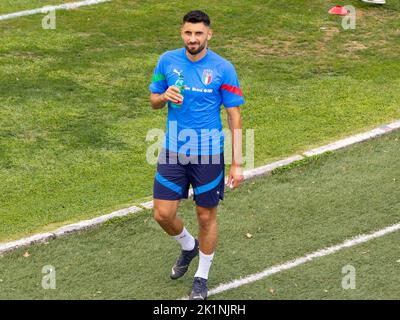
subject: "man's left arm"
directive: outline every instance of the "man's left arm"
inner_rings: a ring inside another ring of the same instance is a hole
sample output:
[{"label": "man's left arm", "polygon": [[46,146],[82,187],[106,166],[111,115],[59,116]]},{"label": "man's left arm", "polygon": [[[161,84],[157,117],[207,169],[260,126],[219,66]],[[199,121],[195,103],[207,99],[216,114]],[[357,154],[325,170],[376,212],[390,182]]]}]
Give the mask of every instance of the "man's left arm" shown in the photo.
[{"label": "man's left arm", "polygon": [[232,163],[229,170],[227,185],[234,189],[238,187],[244,179],[242,165],[242,122],[240,110],[240,107],[235,107],[226,108],[228,116],[228,124],[231,132],[232,140]]}]

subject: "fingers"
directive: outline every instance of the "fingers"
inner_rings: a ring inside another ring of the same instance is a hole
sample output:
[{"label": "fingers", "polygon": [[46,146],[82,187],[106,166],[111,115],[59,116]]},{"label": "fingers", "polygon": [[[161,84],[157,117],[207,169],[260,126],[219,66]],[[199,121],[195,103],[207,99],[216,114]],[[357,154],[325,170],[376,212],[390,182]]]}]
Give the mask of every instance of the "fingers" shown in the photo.
[{"label": "fingers", "polygon": [[180,93],[180,91],[178,87],[174,86],[170,86],[166,92],[164,94],[165,98],[169,101],[176,103],[183,101],[183,97]]},{"label": "fingers", "polygon": [[239,187],[239,186],[243,180],[245,178],[241,175],[239,175],[236,177],[235,178],[233,182],[233,188],[235,188]]},{"label": "fingers", "polygon": [[226,186],[231,188],[231,190],[233,186],[232,182],[233,184],[233,177],[230,175],[229,174],[226,184]]},{"label": "fingers", "polygon": [[166,92],[165,94],[165,98],[169,101],[176,103],[181,102],[179,101],[183,101],[183,96],[179,94],[175,94],[170,92]]},{"label": "fingers", "polygon": [[180,89],[176,86],[170,86],[168,89],[168,91],[172,91],[172,92],[180,94],[178,93],[180,93]]},{"label": "fingers", "polygon": [[226,185],[228,187],[231,189],[234,189],[240,186],[240,185],[244,179],[244,177],[243,175],[239,175],[233,176],[235,175],[230,175],[228,178]]}]

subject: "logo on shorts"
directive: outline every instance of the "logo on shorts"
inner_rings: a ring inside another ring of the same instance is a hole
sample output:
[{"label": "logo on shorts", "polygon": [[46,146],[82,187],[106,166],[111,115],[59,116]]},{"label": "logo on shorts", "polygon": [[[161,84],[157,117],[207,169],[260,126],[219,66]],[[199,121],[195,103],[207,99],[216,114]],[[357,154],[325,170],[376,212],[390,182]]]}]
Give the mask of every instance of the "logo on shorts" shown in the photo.
[{"label": "logo on shorts", "polygon": [[202,82],[206,85],[210,84],[212,81],[213,71],[210,69],[205,69],[203,72],[202,78]]}]

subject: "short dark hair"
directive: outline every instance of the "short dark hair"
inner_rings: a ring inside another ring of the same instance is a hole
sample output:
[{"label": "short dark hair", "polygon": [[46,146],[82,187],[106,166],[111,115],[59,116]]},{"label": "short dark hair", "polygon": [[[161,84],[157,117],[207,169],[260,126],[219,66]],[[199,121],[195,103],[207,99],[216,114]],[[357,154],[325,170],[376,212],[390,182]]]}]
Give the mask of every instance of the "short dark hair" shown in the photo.
[{"label": "short dark hair", "polygon": [[187,22],[194,23],[203,23],[207,26],[210,26],[211,22],[209,16],[204,12],[199,10],[195,10],[187,13],[183,18],[183,23]]}]

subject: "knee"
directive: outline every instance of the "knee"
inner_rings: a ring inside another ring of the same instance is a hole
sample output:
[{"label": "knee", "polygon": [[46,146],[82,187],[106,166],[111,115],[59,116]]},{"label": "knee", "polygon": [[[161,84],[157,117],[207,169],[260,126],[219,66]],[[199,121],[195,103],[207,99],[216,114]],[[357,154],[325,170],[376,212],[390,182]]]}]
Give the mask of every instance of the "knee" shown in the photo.
[{"label": "knee", "polygon": [[199,212],[198,215],[198,221],[201,228],[206,229],[210,228],[211,227],[215,224],[216,224],[216,217],[213,213],[206,211],[202,212]]},{"label": "knee", "polygon": [[159,223],[168,223],[168,222],[173,220],[174,214],[174,212],[164,209],[158,208],[154,208],[154,213],[153,215],[155,220]]}]

